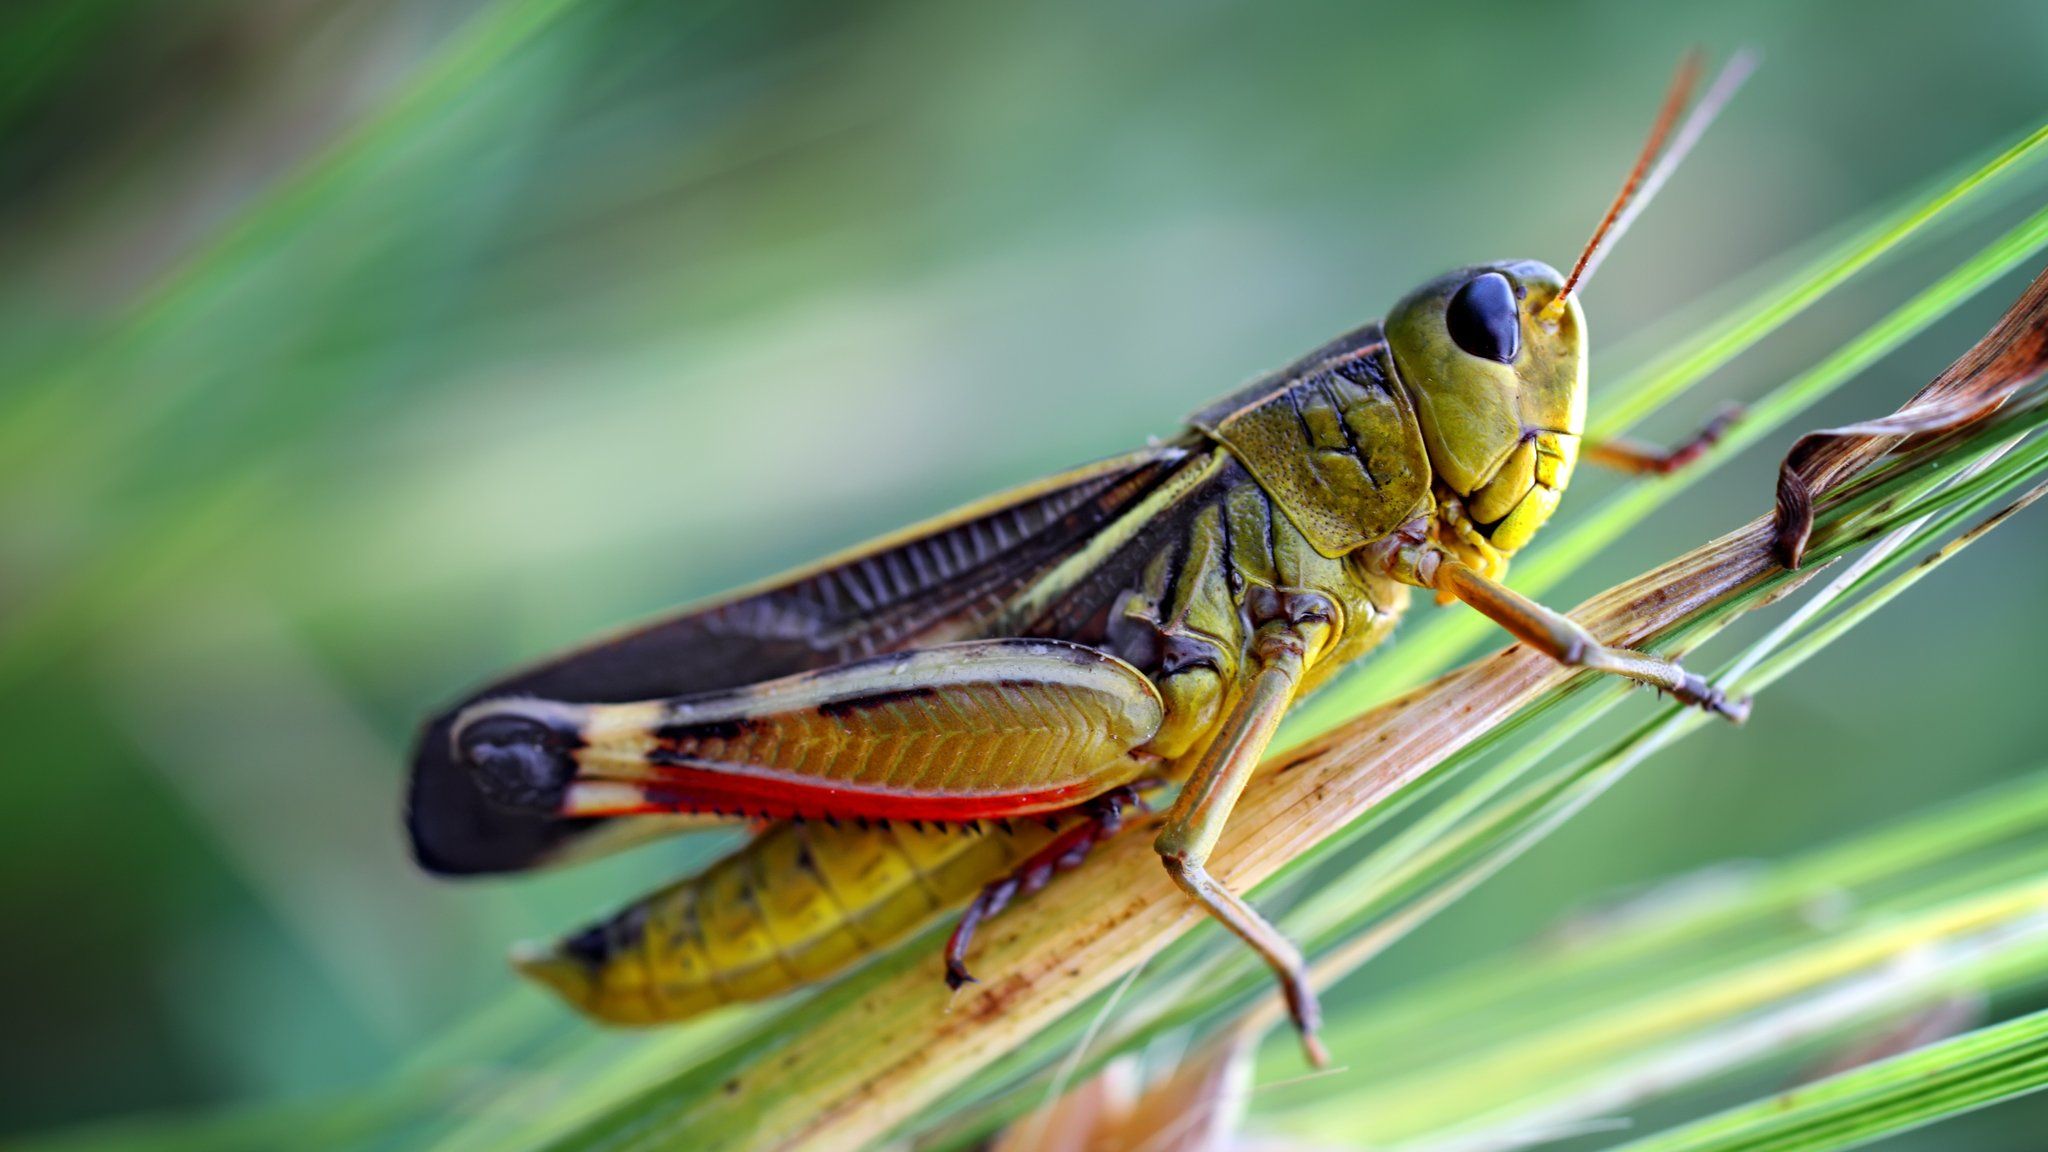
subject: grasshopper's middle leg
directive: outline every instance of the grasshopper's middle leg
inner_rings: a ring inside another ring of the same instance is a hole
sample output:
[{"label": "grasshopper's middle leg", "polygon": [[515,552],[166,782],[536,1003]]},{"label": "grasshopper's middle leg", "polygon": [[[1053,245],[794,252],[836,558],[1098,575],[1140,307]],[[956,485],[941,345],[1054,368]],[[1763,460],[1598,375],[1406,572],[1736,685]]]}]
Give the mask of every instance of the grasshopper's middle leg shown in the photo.
[{"label": "grasshopper's middle leg", "polygon": [[1686,468],[1706,454],[1745,415],[1739,406],[1731,405],[1725,407],[1689,438],[1666,449],[1623,438],[1586,442],[1581,451],[1581,460],[1627,474],[1665,476]]},{"label": "grasshopper's middle leg", "polygon": [[1311,1064],[1323,1068],[1329,1059],[1317,1036],[1321,1012],[1299,948],[1244,900],[1215,879],[1205,867],[1232,810],[1294,698],[1308,659],[1330,633],[1333,612],[1311,609],[1292,620],[1264,627],[1255,642],[1249,683],[1193,771],[1155,844],[1171,876],[1187,895],[1252,947],[1275,972]]}]

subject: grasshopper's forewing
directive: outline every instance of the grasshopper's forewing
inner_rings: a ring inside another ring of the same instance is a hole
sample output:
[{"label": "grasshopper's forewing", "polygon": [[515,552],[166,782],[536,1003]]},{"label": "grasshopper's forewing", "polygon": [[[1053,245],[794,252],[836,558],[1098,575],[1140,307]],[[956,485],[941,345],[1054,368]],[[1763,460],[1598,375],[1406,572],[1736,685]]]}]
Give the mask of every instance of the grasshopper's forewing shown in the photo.
[{"label": "grasshopper's forewing", "polygon": [[1143,671],[1098,649],[1057,639],[1001,637],[921,645],[743,687],[642,702],[579,704],[519,697],[491,698],[463,710],[452,740],[487,795],[516,810],[579,816],[721,813],[765,819],[856,819],[964,822],[1057,812],[1129,782],[1141,765],[1128,755],[1154,737],[1163,718],[1163,701]]},{"label": "grasshopper's forewing", "polygon": [[760,586],[552,659],[481,688],[428,721],[416,748],[406,818],[416,856],[424,867],[442,873],[506,872],[603,851],[679,826],[678,817],[555,818],[507,810],[491,805],[450,751],[452,721],[467,705],[489,698],[531,696],[576,704],[633,701],[735,688],[880,653],[980,635],[1006,602],[1157,487],[1186,455],[1186,448],[1168,444],[1073,470],[999,495]]}]

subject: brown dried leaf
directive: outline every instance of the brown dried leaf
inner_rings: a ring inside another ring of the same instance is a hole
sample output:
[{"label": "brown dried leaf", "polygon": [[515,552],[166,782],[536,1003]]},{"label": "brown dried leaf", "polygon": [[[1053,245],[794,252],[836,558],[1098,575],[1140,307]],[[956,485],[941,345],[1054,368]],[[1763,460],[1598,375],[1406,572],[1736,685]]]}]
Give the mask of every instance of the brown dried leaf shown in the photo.
[{"label": "brown dried leaf", "polygon": [[1796,442],[1781,465],[1775,514],[1777,556],[1787,568],[1797,569],[1802,561],[1813,529],[1816,494],[1838,488],[1844,480],[1912,441],[1954,430],[1988,416],[2048,370],[2048,270],[2044,270],[1991,331],[1891,416],[1809,433]]},{"label": "brown dried leaf", "polygon": [[1043,1108],[1017,1120],[990,1146],[989,1152],[1222,1152],[1231,1146],[1248,1103],[1255,1034],[1243,1029],[1230,1029],[1183,1058],[1169,1073],[1138,1092],[1139,1067],[1133,1058],[1120,1058]]}]

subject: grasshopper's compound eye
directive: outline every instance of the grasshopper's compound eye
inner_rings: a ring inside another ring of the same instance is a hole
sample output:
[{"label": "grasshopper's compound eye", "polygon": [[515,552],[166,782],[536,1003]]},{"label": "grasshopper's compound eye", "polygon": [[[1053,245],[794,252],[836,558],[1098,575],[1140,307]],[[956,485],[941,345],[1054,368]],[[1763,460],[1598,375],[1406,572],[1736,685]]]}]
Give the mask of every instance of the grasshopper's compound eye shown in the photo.
[{"label": "grasshopper's compound eye", "polygon": [[1472,356],[1505,364],[1513,363],[1519,353],[1521,330],[1518,300],[1507,278],[1499,272],[1487,272],[1475,277],[1460,287],[1447,303],[1445,319],[1449,334],[1460,349]]},{"label": "grasshopper's compound eye", "polygon": [[470,769],[479,788],[491,802],[510,809],[549,812],[558,808],[577,768],[571,753],[575,741],[539,719],[523,715],[502,713],[482,716],[463,724],[455,736],[457,754]]}]

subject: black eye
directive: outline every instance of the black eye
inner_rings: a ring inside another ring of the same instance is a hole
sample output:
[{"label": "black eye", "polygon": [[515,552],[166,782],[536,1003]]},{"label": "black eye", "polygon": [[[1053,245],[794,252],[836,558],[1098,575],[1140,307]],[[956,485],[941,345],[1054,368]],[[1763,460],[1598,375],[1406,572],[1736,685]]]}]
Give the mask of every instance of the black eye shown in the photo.
[{"label": "black eye", "polygon": [[1489,272],[1471,279],[1453,295],[1447,306],[1446,321],[1450,335],[1459,348],[1471,356],[1512,364],[1519,352],[1520,332],[1518,304],[1509,281],[1501,273]]}]

